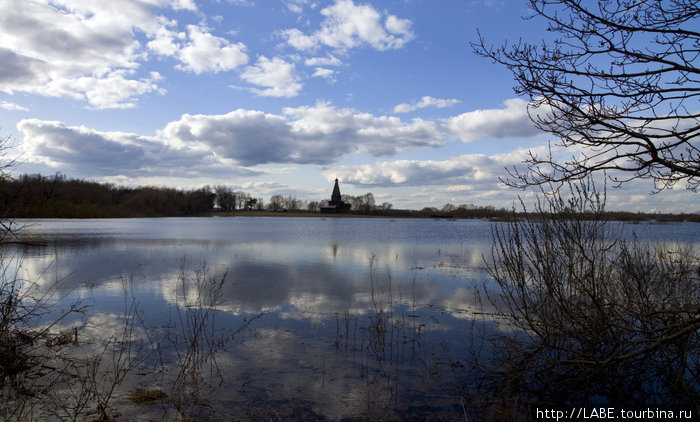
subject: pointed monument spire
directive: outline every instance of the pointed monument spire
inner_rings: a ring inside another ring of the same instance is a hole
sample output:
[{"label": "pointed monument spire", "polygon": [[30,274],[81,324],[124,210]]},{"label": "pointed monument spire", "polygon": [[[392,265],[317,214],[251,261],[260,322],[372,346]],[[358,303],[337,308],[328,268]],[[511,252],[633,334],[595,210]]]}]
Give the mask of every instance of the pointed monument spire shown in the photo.
[{"label": "pointed monument spire", "polygon": [[343,202],[339,187],[339,182],[338,178],[336,178],[330,201],[327,206],[322,206],[320,210],[323,213],[348,213],[351,207],[351,204]]},{"label": "pointed monument spire", "polygon": [[335,180],[335,184],[332,192],[331,201],[333,203],[340,202],[341,200],[341,196],[338,182],[340,181],[336,178]]}]

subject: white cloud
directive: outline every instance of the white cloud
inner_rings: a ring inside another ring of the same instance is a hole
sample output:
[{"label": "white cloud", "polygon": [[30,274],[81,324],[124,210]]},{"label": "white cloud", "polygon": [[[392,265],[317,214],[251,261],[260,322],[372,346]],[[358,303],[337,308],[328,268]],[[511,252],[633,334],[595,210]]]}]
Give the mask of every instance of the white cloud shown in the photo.
[{"label": "white cloud", "polygon": [[161,17],[158,19],[161,24],[155,31],[151,40],[147,44],[147,48],[160,56],[175,56],[181,47],[180,43],[186,39],[186,33],[176,31],[169,29],[172,27],[176,27],[176,22]]},{"label": "white cloud", "polygon": [[141,171],[150,165],[156,165],[155,158],[162,155],[165,146],[149,139],[135,134],[118,132],[99,132],[82,126],[78,127],[67,126],[57,121],[43,121],[36,119],[26,119],[18,122],[17,127],[24,135],[23,144],[27,155],[33,160],[40,160],[48,164],[66,166],[93,166],[97,169],[104,169],[108,168],[116,172],[127,171]]},{"label": "white cloud", "polygon": [[30,111],[27,108],[17,104],[4,101],[3,100],[0,104],[0,108],[7,110],[14,111]]},{"label": "white cloud", "polygon": [[523,137],[531,137],[540,133],[528,117],[527,110],[528,103],[522,99],[517,98],[504,101],[505,108],[499,109],[489,109],[472,111],[447,119],[446,126],[464,142],[470,142],[492,138]]},{"label": "white cloud", "polygon": [[299,14],[303,12],[303,6],[310,3],[310,0],[285,0],[285,3],[288,9],[293,12]]},{"label": "white cloud", "polygon": [[44,121],[36,119],[25,119],[18,122],[17,127],[23,134],[22,146],[25,150],[24,155],[26,162],[38,162],[85,177],[107,178],[111,177],[144,178],[156,176],[183,177],[196,177],[204,175],[250,175],[256,172],[217,160],[210,150],[196,145],[176,145],[161,138],[121,132],[101,132],[81,126],[69,126],[57,121]]},{"label": "white cloud", "polygon": [[[131,71],[138,68],[144,57],[141,45],[136,38],[136,31],[150,37],[156,37],[158,32],[166,23],[153,13],[163,8],[197,10],[191,0],[96,0],[92,2],[23,0],[20,7],[14,0],[0,0],[0,8],[4,11],[0,17],[0,37],[3,41],[0,56],[4,64],[0,72],[0,90],[7,92],[21,91],[50,96],[60,95],[86,99],[93,107],[126,107],[134,104],[133,96],[159,90],[145,87],[143,79],[136,78]],[[120,79],[132,81],[127,91],[128,95],[102,94],[95,92],[101,86],[109,90],[114,86],[114,81]],[[83,84],[84,78],[96,81],[106,80],[104,84]],[[81,86],[91,90],[79,91]]]},{"label": "white cloud", "polygon": [[157,83],[161,78],[157,72],[152,72],[149,77],[138,80],[129,78],[130,72],[123,70],[116,70],[100,77],[83,76],[72,79],[66,79],[52,80],[39,89],[43,95],[54,96],[68,96],[78,99],[85,100],[95,108],[99,109],[110,108],[130,108],[136,105],[136,97],[152,92],[164,94],[165,90],[158,87]]},{"label": "white cloud", "polygon": [[331,81],[335,81],[335,77],[336,72],[335,70],[318,67],[317,67],[312,75],[312,77],[319,77],[327,79]]},{"label": "white cloud", "polygon": [[319,157],[312,162],[324,163],[324,157],[330,157],[352,152],[366,152],[375,156],[393,155],[401,151],[420,148],[443,146],[442,134],[434,122],[416,118],[407,123],[394,116],[377,116],[367,113],[361,113],[349,108],[337,109],[326,103],[319,103],[312,107],[284,108],[284,114],[294,119],[290,124],[295,135],[302,140],[312,140],[319,145],[308,151],[308,156],[317,155]]},{"label": "white cloud", "polygon": [[313,36],[308,36],[298,29],[295,28],[282,31],[282,35],[286,38],[287,42],[293,47],[299,50],[311,50],[317,46],[318,42]]},{"label": "white cloud", "polygon": [[277,57],[270,59],[261,55],[255,65],[248,66],[241,75],[241,78],[252,84],[264,87],[264,89],[251,88],[251,91],[260,96],[283,97],[293,97],[297,95],[303,86],[299,81],[294,64]]},{"label": "white cloud", "polygon": [[145,177],[156,174],[191,173],[193,177],[227,171],[246,172],[238,166],[254,166],[268,163],[289,164],[312,164],[327,165],[348,154],[363,153],[375,156],[390,156],[400,152],[420,148],[433,148],[443,145],[443,134],[434,122],[417,119],[405,122],[394,116],[377,116],[347,108],[338,109],[326,103],[319,103],[314,106],[285,108],[282,115],[253,110],[238,109],[224,115],[184,115],[178,120],[169,123],[154,136],[117,132],[103,132],[84,127],[69,126],[60,122],[31,119],[21,120],[17,127],[23,134],[26,161],[58,166],[64,171],[75,171],[97,177],[127,175],[131,177]]},{"label": "white cloud", "polygon": [[329,54],[325,57],[315,57],[306,59],[304,63],[307,66],[338,66],[342,65],[342,61],[334,56]]},{"label": "white cloud", "polygon": [[413,111],[419,109],[430,107],[443,108],[450,107],[461,102],[456,99],[442,99],[436,98],[429,96],[423,96],[420,101],[412,103],[404,103],[397,105],[394,109],[394,113],[404,113]]},{"label": "white cloud", "polygon": [[88,2],[69,0],[23,0],[20,7],[12,0],[0,0],[3,12],[0,16],[0,60],[5,64],[0,71],[0,91],[11,93],[18,91],[49,96],[65,96],[86,101],[94,108],[125,108],[134,106],[138,97],[146,94],[163,92],[157,85],[157,78],[139,76],[138,71],[149,58],[149,54],[174,57],[182,63],[177,68],[196,73],[229,71],[248,62],[245,46],[210,34],[206,27],[189,25],[186,33],[177,30],[177,21],[167,19],[158,13],[166,9],[198,11],[193,0],[95,0]]},{"label": "white cloud", "polygon": [[232,70],[247,63],[248,58],[245,45],[241,43],[233,43],[223,38],[215,36],[209,33],[206,28],[194,25],[187,25],[189,42],[181,49],[177,53],[177,57],[183,64],[178,66],[179,69],[193,72],[198,74],[205,72],[219,72]]},{"label": "white cloud", "polygon": [[345,182],[369,186],[420,186],[446,184],[486,183],[491,184],[498,184],[498,175],[501,174],[505,163],[496,158],[480,154],[458,156],[439,161],[433,160],[407,160],[387,161],[361,165],[333,167],[332,172]]},{"label": "white cloud", "polygon": [[183,144],[200,143],[212,149],[218,156],[229,158],[242,165],[255,165],[269,163],[328,164],[349,153],[364,152],[377,156],[392,155],[398,152],[416,148],[435,147],[442,145],[442,137],[434,123],[416,119],[407,124],[394,117],[376,116],[349,109],[337,109],[324,102],[311,107],[284,108],[284,115],[269,114],[258,111],[239,109],[224,115],[183,115],[180,120],[169,123],[163,131],[162,136],[172,142]]},{"label": "white cloud", "polygon": [[220,157],[232,159],[243,165],[252,165],[273,162],[283,162],[288,160],[292,146],[289,140],[289,129],[286,120],[281,116],[264,113],[260,111],[239,109],[223,115],[193,115],[185,114],[177,121],[169,123],[162,132],[162,136],[170,141],[181,145],[200,144],[211,150]]},{"label": "white cloud", "polygon": [[351,0],[337,0],[335,4],[320,10],[325,19],[318,30],[308,36],[296,28],[283,31],[282,34],[290,45],[299,50],[312,50],[321,45],[327,46],[342,51],[366,45],[381,51],[401,48],[415,37],[411,30],[411,21],[394,16],[379,12],[370,5],[363,4],[357,5]]},{"label": "white cloud", "polygon": [[386,19],[385,24],[385,28],[390,32],[399,36],[403,36],[407,38],[412,38],[413,36],[411,29],[411,21],[407,19],[403,19],[399,18],[394,15],[389,15]]}]

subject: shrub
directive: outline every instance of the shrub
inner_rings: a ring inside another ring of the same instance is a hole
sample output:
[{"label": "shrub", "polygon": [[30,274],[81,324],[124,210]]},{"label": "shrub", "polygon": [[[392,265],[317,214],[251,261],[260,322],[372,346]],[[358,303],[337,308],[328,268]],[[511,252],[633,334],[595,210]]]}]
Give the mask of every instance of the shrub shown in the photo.
[{"label": "shrub", "polygon": [[487,297],[501,323],[501,328],[488,338],[492,354],[488,363],[477,362],[483,392],[493,400],[481,401],[483,406],[507,406],[516,413],[534,415],[535,409],[600,405],[632,408],[689,409],[699,411],[700,387],[697,383],[700,367],[700,257],[692,245],[667,245],[642,243],[623,234],[621,224],[604,220],[605,195],[598,193],[590,180],[571,185],[566,198],[558,193],[541,196],[533,215],[526,211],[514,221],[494,226],[492,257],[488,263],[489,273],[496,283],[484,286]]}]

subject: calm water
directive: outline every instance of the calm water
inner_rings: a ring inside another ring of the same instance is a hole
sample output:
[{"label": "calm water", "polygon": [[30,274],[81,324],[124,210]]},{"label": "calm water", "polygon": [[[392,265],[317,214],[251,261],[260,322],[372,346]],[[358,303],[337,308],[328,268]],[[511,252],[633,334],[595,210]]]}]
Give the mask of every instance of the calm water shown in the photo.
[{"label": "calm water", "polygon": [[[128,296],[136,299],[143,320],[140,340],[145,344],[158,343],[161,362],[157,377],[145,368],[158,360],[144,352],[140,370],[134,370],[116,403],[131,418],[157,418],[173,410],[159,406],[133,405],[125,395],[136,388],[161,389],[173,397],[187,350],[187,328],[193,320],[208,323],[207,344],[215,350],[198,369],[198,393],[188,384],[188,395],[205,404],[206,417],[321,419],[404,418],[439,414],[444,419],[464,419],[458,395],[460,360],[468,347],[476,303],[473,286],[488,279],[483,257],[490,255],[492,223],[481,220],[270,218],[238,218],[197,218],[24,221],[23,236],[41,245],[15,251],[23,256],[20,272],[25,279],[38,281],[44,288],[55,287],[59,307],[80,299],[90,310],[79,322],[86,327],[80,335],[104,338],[124,324],[124,284],[129,287]],[[642,241],[699,242],[700,224],[685,223],[663,224],[641,223],[625,227],[628,234],[634,231]],[[203,280],[223,281],[215,307],[206,307],[213,290],[196,283],[198,272],[205,270]]]}]

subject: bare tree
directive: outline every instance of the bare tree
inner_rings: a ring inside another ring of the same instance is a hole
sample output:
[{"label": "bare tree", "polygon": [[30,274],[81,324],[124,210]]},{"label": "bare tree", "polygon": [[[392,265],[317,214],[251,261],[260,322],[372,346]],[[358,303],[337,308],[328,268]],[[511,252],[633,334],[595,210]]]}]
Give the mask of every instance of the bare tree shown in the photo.
[{"label": "bare tree", "polygon": [[246,203],[250,200],[250,197],[246,192],[242,191],[238,191],[234,193],[235,197],[235,203],[236,209],[241,210],[245,209],[246,207],[245,208]]},{"label": "bare tree", "polygon": [[[482,36],[472,45],[476,53],[507,67],[516,79],[515,93],[530,97],[529,116],[538,128],[557,137],[545,155],[530,151],[525,161],[529,171],[509,170],[510,178],[505,182],[518,187],[580,179],[598,171],[607,171],[608,177],[618,185],[633,179],[652,179],[656,192],[682,181],[689,190],[697,191],[700,181],[700,110],[697,105],[700,94],[700,3],[696,0],[625,0],[603,1],[568,0],[529,0],[532,18],[543,17],[548,22],[547,30],[557,35],[555,41],[533,44],[523,41],[498,47],[488,45]],[[555,146],[567,148],[567,158],[560,158]]]},{"label": "bare tree", "polygon": [[216,196],[216,202],[220,209],[220,210],[225,212],[232,211],[236,210],[236,195],[230,187],[219,185],[214,188],[214,192]]},{"label": "bare tree", "polygon": [[277,211],[282,209],[284,205],[285,199],[282,195],[276,195],[278,194],[271,196],[268,205],[268,209],[272,211]]},{"label": "bare tree", "polygon": [[320,208],[320,202],[318,201],[309,201],[307,205],[307,210],[310,211],[318,211]]},{"label": "bare tree", "polygon": [[[12,141],[10,136],[6,136],[4,137],[0,137],[0,181],[10,178],[10,171],[16,165],[16,161],[13,159],[8,157],[9,152],[12,148]],[[9,201],[0,208],[0,242],[1,244],[12,231],[13,221],[7,217],[10,210]],[[9,198],[3,198],[7,200]]]},{"label": "bare tree", "polygon": [[0,178],[4,178],[9,177],[10,170],[16,165],[16,161],[9,157],[9,152],[12,148],[12,140],[10,136],[6,136],[4,137],[0,137]]}]

